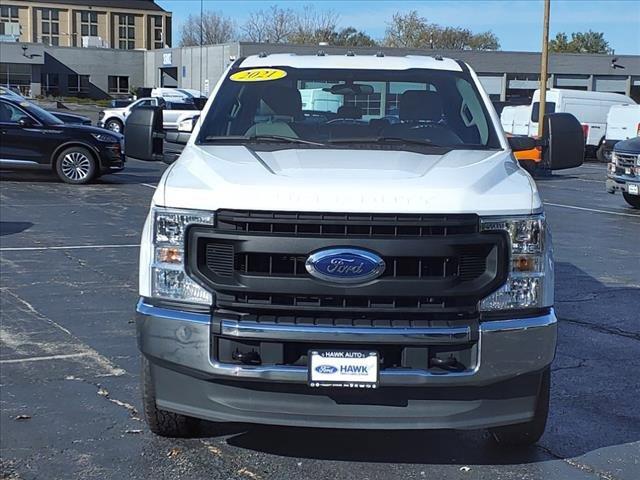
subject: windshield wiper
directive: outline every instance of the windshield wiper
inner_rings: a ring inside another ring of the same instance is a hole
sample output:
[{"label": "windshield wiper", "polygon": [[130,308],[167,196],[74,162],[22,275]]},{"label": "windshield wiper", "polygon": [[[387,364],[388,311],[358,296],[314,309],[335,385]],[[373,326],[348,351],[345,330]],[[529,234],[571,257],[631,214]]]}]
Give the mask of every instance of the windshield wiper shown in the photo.
[{"label": "windshield wiper", "polygon": [[308,140],[292,137],[276,135],[255,135],[245,136],[237,135],[235,136],[209,136],[205,137],[205,142],[249,142],[253,143],[258,142],[291,143],[304,144],[318,146],[326,146],[325,144]]},{"label": "windshield wiper", "polygon": [[383,137],[365,137],[343,138],[332,139],[328,142],[337,144],[344,143],[367,143],[390,144],[402,144],[417,145],[435,147],[443,147],[445,146],[436,144],[429,140],[416,139],[412,139],[397,137],[381,136]]}]

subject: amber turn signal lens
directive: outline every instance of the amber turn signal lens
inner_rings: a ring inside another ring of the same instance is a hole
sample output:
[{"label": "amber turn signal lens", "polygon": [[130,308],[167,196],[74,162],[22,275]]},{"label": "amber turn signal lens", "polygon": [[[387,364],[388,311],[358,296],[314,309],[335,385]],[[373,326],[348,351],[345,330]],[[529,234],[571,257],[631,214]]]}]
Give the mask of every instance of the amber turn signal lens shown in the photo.
[{"label": "amber turn signal lens", "polygon": [[156,250],[156,261],[163,263],[182,263],[182,254],[181,249],[174,247],[158,247]]},{"label": "amber turn signal lens", "polygon": [[537,258],[533,256],[518,256],[513,259],[513,271],[518,272],[533,272],[537,271],[538,263]]}]

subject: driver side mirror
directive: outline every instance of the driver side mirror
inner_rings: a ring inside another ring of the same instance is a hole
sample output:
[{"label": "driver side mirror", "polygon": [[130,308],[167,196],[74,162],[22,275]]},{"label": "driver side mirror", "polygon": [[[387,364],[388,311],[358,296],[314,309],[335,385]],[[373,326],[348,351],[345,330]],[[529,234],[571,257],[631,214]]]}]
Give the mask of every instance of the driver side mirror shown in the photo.
[{"label": "driver side mirror", "polygon": [[165,137],[163,126],[163,112],[161,107],[141,107],[132,110],[126,121],[125,132],[125,145],[124,150],[127,157],[147,161],[163,161],[163,141]]},{"label": "driver side mirror", "polygon": [[18,120],[18,125],[22,128],[29,128],[34,126],[35,122],[29,117],[23,117]]},{"label": "driver side mirror", "polygon": [[558,170],[578,167],[583,164],[585,152],[585,140],[582,127],[578,120],[572,115],[568,113],[554,113],[545,115],[544,119],[543,154],[543,164],[552,170]]}]

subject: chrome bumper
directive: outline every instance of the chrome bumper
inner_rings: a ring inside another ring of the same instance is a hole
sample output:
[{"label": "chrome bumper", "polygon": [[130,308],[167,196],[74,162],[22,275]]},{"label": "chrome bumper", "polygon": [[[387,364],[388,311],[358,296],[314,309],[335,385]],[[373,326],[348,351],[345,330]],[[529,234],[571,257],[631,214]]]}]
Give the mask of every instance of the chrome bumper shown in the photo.
[{"label": "chrome bumper", "polygon": [[[234,321],[221,319],[222,336],[234,338],[314,342],[367,343],[417,344],[426,345],[463,344],[476,337],[478,348],[478,361],[473,371],[434,373],[424,370],[401,368],[380,370],[380,386],[486,385],[544,369],[554,359],[557,334],[557,321],[553,309],[549,314],[536,317],[483,322],[478,324],[477,331],[469,326],[428,328],[369,328],[294,326],[245,327]],[[191,313],[152,306],[141,301],[138,305],[137,329],[140,350],[152,361],[169,368],[203,378],[238,379],[257,381],[306,384],[308,372],[305,366],[250,366],[219,363],[210,356],[212,317],[207,314]]]}]

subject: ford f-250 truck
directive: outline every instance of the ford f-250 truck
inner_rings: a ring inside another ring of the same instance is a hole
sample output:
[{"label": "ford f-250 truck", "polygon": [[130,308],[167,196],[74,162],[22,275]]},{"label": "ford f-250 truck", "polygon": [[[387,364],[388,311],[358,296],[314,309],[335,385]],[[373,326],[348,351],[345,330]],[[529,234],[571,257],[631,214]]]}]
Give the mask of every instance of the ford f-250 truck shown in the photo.
[{"label": "ford f-250 truck", "polygon": [[[505,138],[496,114],[475,73],[465,63],[440,57],[325,55],[302,56],[283,54],[253,56],[237,60],[221,78],[177,161],[166,170],[156,190],[142,236],[137,324],[146,417],[152,431],[161,435],[196,435],[200,420],[300,426],[369,429],[489,429],[497,442],[513,446],[535,442],[544,431],[549,402],[550,368],[556,346],[551,238],[535,183],[514,158],[512,151],[534,148],[536,141],[527,137]],[[569,113],[546,116],[544,157],[553,170],[582,164],[583,134],[579,123]],[[151,108],[131,112],[125,149],[129,156],[146,160],[161,160],[163,139],[161,111]],[[303,91],[320,88],[337,99],[325,110],[303,110]]]}]

